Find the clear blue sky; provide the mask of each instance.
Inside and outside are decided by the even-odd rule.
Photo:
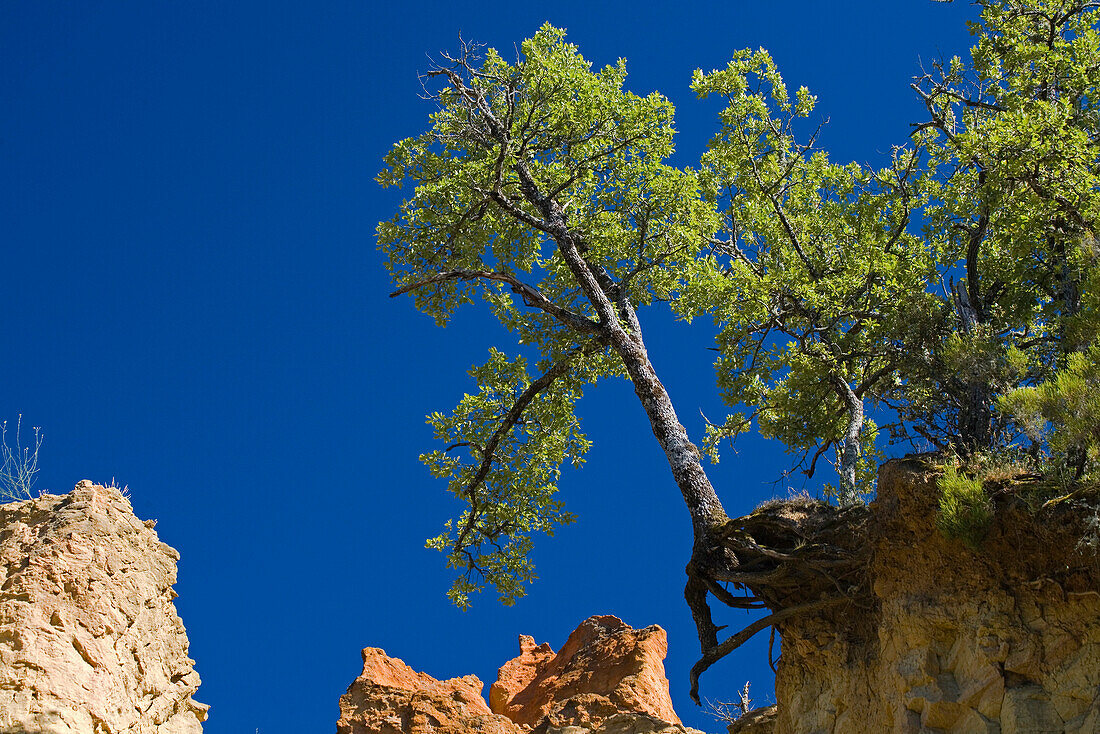
[[[713,128],[714,106],[696,102],[687,87],[693,69],[721,67],[737,47],[770,48],[790,86],[809,85],[830,123],[820,141],[839,159],[878,160],[921,114],[908,85],[920,59],[966,52],[971,6],[917,0],[826,2],[628,3],[276,2],[8,2],[0,6],[0,283],[5,356],[0,361],[0,418],[21,414],[46,431],[40,486],[64,492],[81,478],[128,483],[139,516],[158,518],[161,538],[182,552],[177,601],[204,682],[197,699],[212,705],[208,734],[332,731],[339,695],[359,671],[359,648],[376,645],[439,678],[475,673],[489,684],[523,632],[558,647],[578,622],[594,613],[616,613],[635,627],[658,622],[669,631],[673,699],[686,722],[709,731],[723,730],[687,699],[687,673],[699,650],[681,589],[690,548],[689,518],[629,385],[613,381],[589,392],[580,409],[594,446],[585,469],[564,475],[561,496],[581,520],[535,550],[540,580],[521,603],[506,609],[484,594],[466,614],[447,606],[442,558],[422,546],[454,508],[415,458],[432,444],[424,414],[449,409],[471,386],[465,373],[501,335],[477,310],[465,311],[447,330],[438,330],[405,299],[392,299],[372,234],[378,220],[390,217],[402,192],[379,189],[372,181],[390,144],[424,129],[430,106],[418,98],[417,71],[427,67],[426,53],[454,47],[458,34],[508,50],[547,20],[566,29],[585,55],[599,65],[626,57],[634,91],[660,89],[678,106],[678,163],[695,162]],[[686,329],[658,309],[643,313],[651,355],[689,429],[699,435],[701,409],[719,417],[706,324]],[[777,448],[749,439],[712,472],[728,510],[738,514],[787,487],[771,485],[784,461]],[[749,679],[760,701],[772,694],[765,635],[706,674],[702,694],[730,698]]]

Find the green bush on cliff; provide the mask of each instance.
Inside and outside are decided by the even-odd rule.
[[[1064,367],[1047,380],[1037,385],[1021,387],[1002,397],[997,406],[1015,418],[1033,441],[1048,446],[1052,468],[1066,467],[1066,479],[1079,480],[1100,460],[1100,340],[1086,350],[1068,355]]]
[[[977,547],[987,532],[993,516],[993,508],[991,500],[985,491],[982,480],[965,475],[954,465],[948,465],[938,483],[940,489],[938,527],[947,537],[960,539],[970,547]]]

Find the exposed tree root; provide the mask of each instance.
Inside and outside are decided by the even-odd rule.
[[[685,596],[696,624],[702,655],[691,671],[691,698],[698,704],[698,679],[705,670],[758,633],[792,618],[843,604],[867,605],[865,585],[869,546],[865,532],[869,510],[862,505],[839,508],[809,499],[765,504],[750,515],[728,521],[697,543],[689,565]],[[720,642],[708,600],[708,594],[727,606],[740,609],[768,609],[773,612]],[[739,596],[733,590],[750,592]]]

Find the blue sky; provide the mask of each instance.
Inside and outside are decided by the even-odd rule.
[[[393,299],[372,237],[376,222],[391,216],[402,194],[372,182],[391,143],[424,130],[430,106],[417,97],[427,53],[454,47],[459,34],[507,50],[550,20],[599,66],[625,56],[634,92],[663,91],[677,106],[678,164],[694,163],[714,128],[715,105],[695,102],[688,86],[693,69],[722,67],[737,48],[763,46],[772,52],[790,87],[806,84],[819,98],[817,112],[830,121],[819,141],[839,160],[878,161],[921,114],[908,84],[920,61],[967,50],[967,3],[792,0],[782,3],[451,3],[289,2],[3,3],[0,13],[0,278],[6,358],[0,361],[0,419],[22,415],[45,431],[40,487],[64,492],[82,478],[128,484],[139,516],[158,518],[161,538],[181,551],[177,601],[204,684],[196,698],[213,706],[207,733],[332,731],[339,696],[359,671],[359,648],[376,645],[439,678],[475,673],[489,685],[523,632],[558,647],[583,617],[612,612],[635,626],[659,623],[670,632],[668,667],[674,700],[685,722],[711,732],[723,729],[687,699],[687,672],[699,651],[681,589],[691,541],[688,515],[629,384],[611,381],[589,391],[579,409],[594,447],[584,468],[564,476],[561,496],[580,521],[536,546],[537,584],[514,608],[483,594],[465,614],[447,605],[441,556],[422,547],[455,508],[416,459],[432,443],[425,413],[450,409],[471,385],[465,371],[503,337],[486,315],[470,308],[442,331],[404,299]],[[642,314],[650,353],[690,432],[701,433],[700,409],[720,417],[706,323],[685,328],[658,307]],[[741,513],[788,488],[772,484],[784,464],[781,449],[749,438],[711,476],[730,513]],[[772,695],[765,634],[703,676],[703,696],[729,699],[749,679],[760,702]],[[736,627],[750,618],[739,613],[724,615]]]

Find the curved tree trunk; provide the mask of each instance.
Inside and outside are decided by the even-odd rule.
[[[696,544],[713,528],[727,521],[728,517],[701,463],[701,455],[678,418],[669,396],[648,357],[638,320],[631,304],[615,292],[617,285],[611,282],[602,271],[590,265],[581,253],[579,236],[569,229],[565,212],[555,200],[542,194],[524,163],[514,165],[526,198],[543,214],[545,231],[554,239],[558,249],[581,289],[595,310],[611,347],[621,358],[650,422],[652,431],[667,458],[675,481],[689,510]]]

